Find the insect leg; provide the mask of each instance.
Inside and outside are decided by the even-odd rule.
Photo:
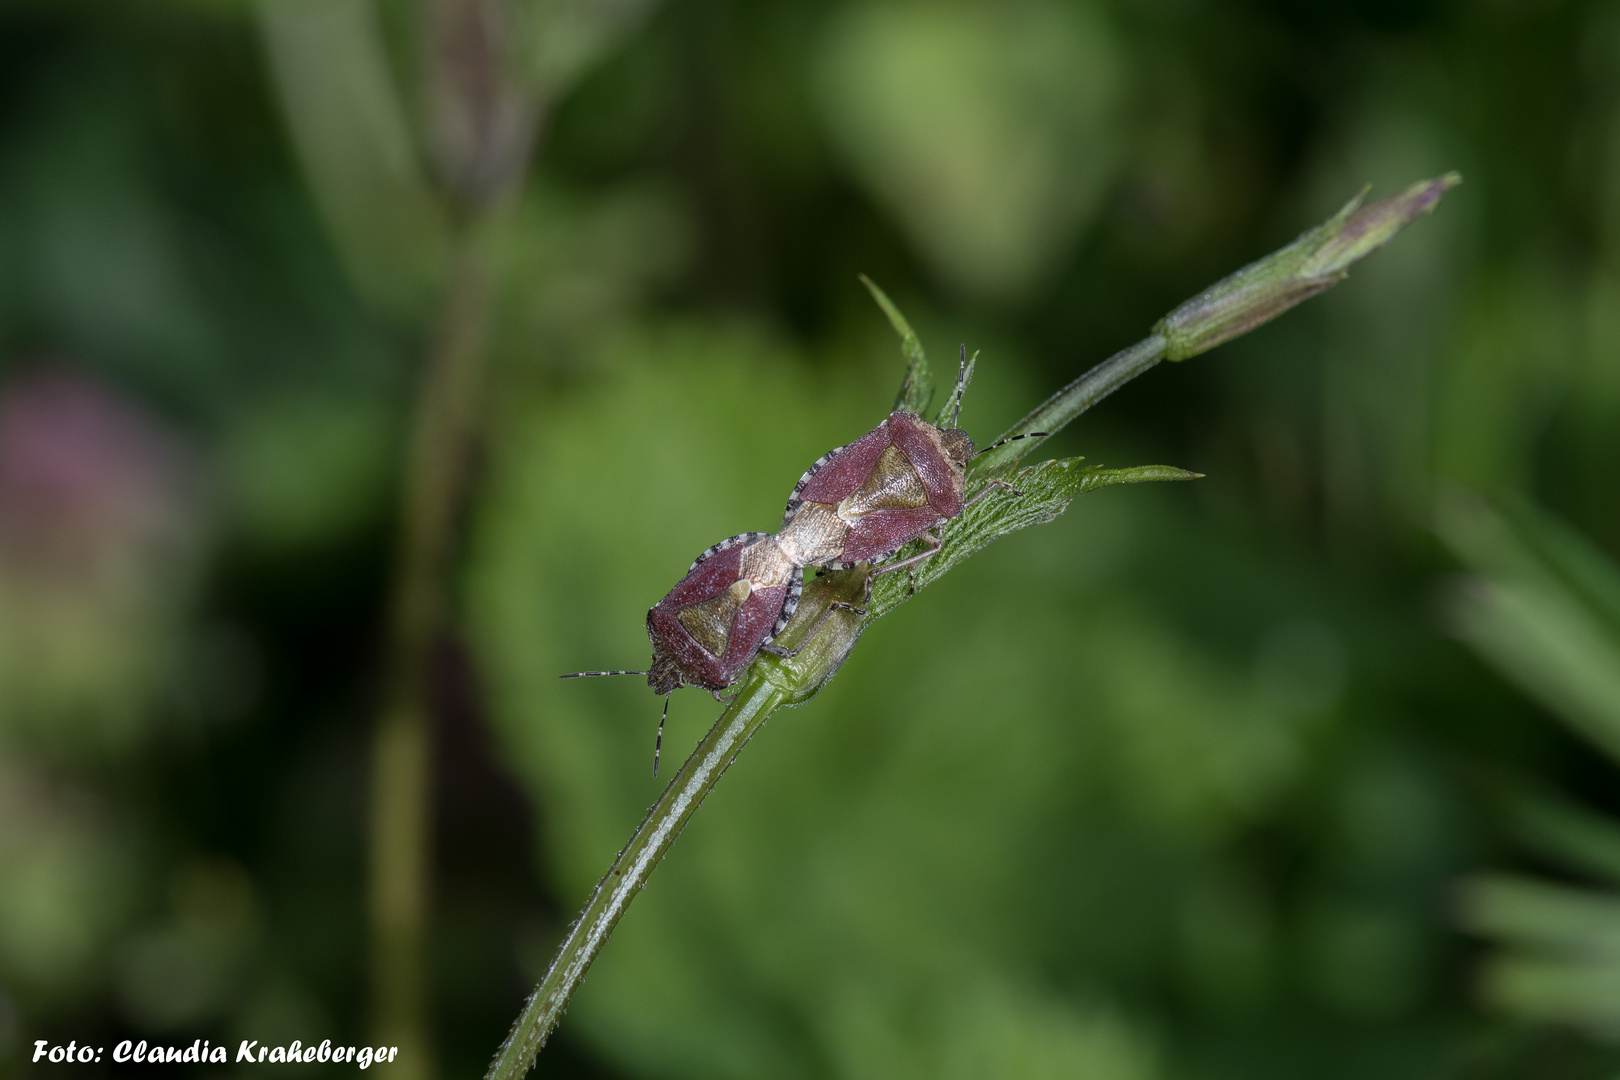
[[[907,569],[910,594],[915,594],[915,582],[912,569],[916,564],[929,558],[941,548],[942,541],[940,537],[930,533],[924,533],[920,538],[929,545],[923,552],[909,558],[885,564],[874,569],[870,577],[874,577],[901,569]]]
[[[822,626],[832,614],[834,610],[841,609],[850,611],[859,616],[866,615],[866,609],[841,601],[832,601],[808,633],[800,645],[790,650],[768,643],[762,646],[762,650],[784,659],[790,659],[796,656],[819,632]]]
[[[963,513],[997,488],[1003,489],[1011,493],[1015,496],[1022,496],[1024,492],[1001,480],[992,480],[979,492],[964,504],[962,508]]]

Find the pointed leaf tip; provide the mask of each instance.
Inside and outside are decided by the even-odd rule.
[[[933,377],[920,340],[906,318],[883,290],[864,274],[859,274],[859,278],[887,317],[901,340],[902,353],[907,362],[907,369],[894,405],[895,410],[921,415],[927,408],[933,394]]]

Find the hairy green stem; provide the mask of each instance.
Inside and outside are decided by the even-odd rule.
[[[802,703],[830,678],[854,645],[864,625],[861,616],[847,607],[862,600],[867,576],[863,570],[820,577],[806,586],[799,614],[780,639],[786,648],[799,650],[791,659],[763,656],[733,689],[735,696],[662,793],[610,867],[561,945],[546,975],[528,1000],[486,1075],[488,1080],[519,1080],[528,1072],[590,966],[624,911],[704,799],[749,740],[779,706]]]
[[[527,1073],[584,975],[629,904],[702,801],[747,742],[785,698],[784,692],[758,676],[747,680],[650,810],[624,849],[619,853],[570,931],[546,975],[529,999],[488,1073],[489,1080],[518,1080]]]

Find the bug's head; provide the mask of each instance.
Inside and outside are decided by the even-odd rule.
[[[675,659],[655,643],[653,657],[648,670],[648,685],[656,694],[667,695],[685,684]]]
[[[648,612],[647,627],[648,635],[653,647],[653,655],[647,673],[649,687],[657,694],[666,695],[686,684],[676,659],[670,652],[652,620],[656,608]]]
[[[965,467],[966,463],[976,454],[976,448],[974,442],[965,432],[957,427],[940,431],[940,443],[953,462],[960,467]]]

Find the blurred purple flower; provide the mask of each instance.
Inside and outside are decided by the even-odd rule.
[[[141,408],[89,377],[49,370],[17,377],[0,391],[0,559],[18,569],[51,569],[76,575],[93,572],[104,561],[176,541],[184,535],[189,470],[177,442]]]

